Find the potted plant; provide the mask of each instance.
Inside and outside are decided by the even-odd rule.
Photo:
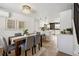
[[[43,27],[40,28],[42,29],[40,30],[45,31],[45,28]]]
[[[28,34],[28,29],[25,29],[23,34],[27,34],[26,35]]]

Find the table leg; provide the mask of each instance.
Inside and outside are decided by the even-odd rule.
[[[19,47],[20,43],[20,41],[18,41],[17,43],[16,41],[16,45],[15,54],[16,56],[20,56],[21,54],[21,47]]]
[[[10,36],[8,39],[8,44],[11,45]],[[9,53],[11,53],[10,50]]]
[[[40,38],[41,44],[41,48],[42,46],[42,34],[41,36],[41,40]]]

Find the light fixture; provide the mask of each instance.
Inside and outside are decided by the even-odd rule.
[[[22,12],[25,14],[29,14],[31,11],[31,7],[28,5],[22,5]]]

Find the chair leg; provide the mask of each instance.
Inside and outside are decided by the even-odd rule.
[[[27,56],[27,50],[25,50],[25,56]]]
[[[40,44],[38,44],[38,48],[40,51]]]
[[[34,55],[33,50],[33,46],[32,49],[32,55]]]
[[[6,53],[3,49],[3,54],[2,55],[4,56],[8,56],[7,51]]]
[[[5,51],[3,49],[3,54],[1,55],[5,56]]]
[[[7,55],[9,54],[5,53],[6,56],[9,56]]]
[[[36,54],[36,44],[34,47],[34,51]]]
[[[9,51],[9,54],[11,54],[11,51]]]

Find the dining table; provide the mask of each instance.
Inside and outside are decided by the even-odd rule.
[[[9,44],[15,44],[16,46],[15,50],[15,54],[16,56],[20,56],[21,54],[21,46],[20,48],[21,42],[24,40],[28,40],[26,38],[30,36],[33,36],[37,34],[30,34],[28,35],[20,36],[14,37],[14,36],[9,38]],[[42,34],[41,36],[41,40],[40,38],[41,46],[42,48]]]
[[[28,36],[17,36],[19,37],[15,37],[11,38],[12,42],[14,42],[16,46],[15,51],[15,55],[17,56],[21,55],[21,49],[20,44],[21,46],[21,41],[22,41]]]
[[[21,55],[21,46],[20,48],[21,42],[24,40],[28,40],[26,38],[30,36],[37,35],[35,34],[31,34],[27,35],[14,37],[12,37],[9,39],[10,43],[9,41],[10,45],[12,41],[12,44],[15,44],[16,45],[15,54],[17,56]]]

